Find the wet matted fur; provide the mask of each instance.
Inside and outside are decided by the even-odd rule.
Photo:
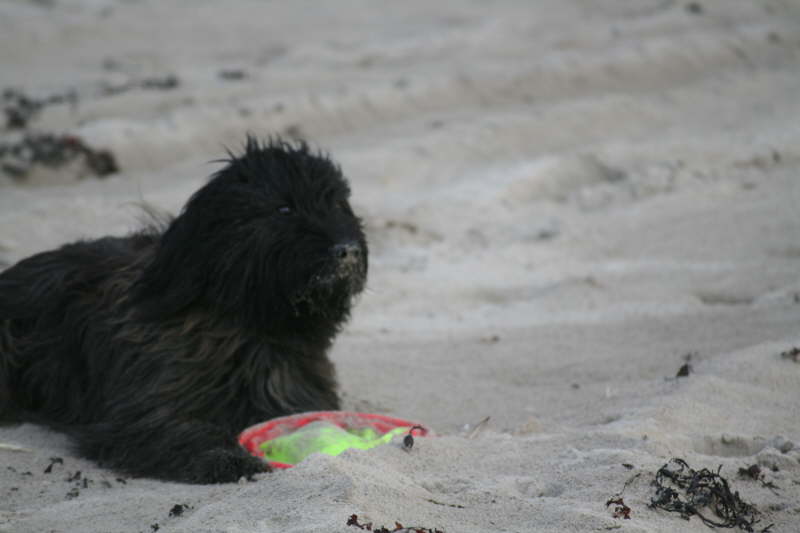
[[[0,420],[43,422],[73,436],[80,453],[107,467],[134,475],[201,483],[228,482],[267,469],[264,462],[247,454],[237,443],[237,434],[249,425],[278,416],[312,410],[339,409],[334,370],[326,352],[349,314],[352,298],[364,288],[367,270],[367,247],[361,223],[348,205],[349,188],[337,165],[304,145],[274,140],[262,145],[250,137],[243,154],[229,158],[223,169],[191,197],[179,216],[160,227],[151,227],[129,236],[77,242],[24,259],[0,274]]]

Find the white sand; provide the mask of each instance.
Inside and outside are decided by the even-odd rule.
[[[123,171],[111,179],[73,181],[43,172],[28,184],[0,183],[0,260],[9,263],[69,240],[127,231],[137,224],[137,200],[175,211],[216,166],[207,162],[242,144],[245,131],[266,135],[293,127],[333,154],[352,181],[355,208],[366,219],[371,247],[370,287],[333,351],[346,408],[402,416],[430,424],[442,437],[419,439],[411,454],[391,446],[335,457],[313,456],[298,467],[242,485],[192,486],[118,477],[72,454],[64,436],[30,425],[0,428],[0,443],[30,448],[29,452],[0,448],[0,532],[150,532],[156,523],[160,532],[356,532],[344,523],[351,513],[379,525],[416,525],[456,532],[517,531],[708,531],[701,521],[647,508],[654,472],[671,457],[684,457],[694,468],[721,468],[735,490],[765,513],[760,527],[775,523],[772,532],[798,531],[800,503],[800,366],[778,355],[800,341],[800,3],[793,0],[701,0],[702,14],[691,14],[683,1],[567,0],[503,2],[264,2],[55,0],[51,3],[7,0],[0,3],[0,84],[43,94],[77,88],[78,106],[50,106],[31,125],[37,130],[73,132],[116,153]],[[172,73],[183,83],[172,91],[135,91],[103,98],[99,86]],[[614,519],[604,503],[635,473],[642,473],[623,493],[632,519]],[[758,462],[779,491],[736,476],[737,469]],[[464,438],[465,427],[491,415],[489,427],[474,439]],[[68,500],[76,469],[92,481]],[[688,378],[672,379],[690,351],[694,371]],[[222,69],[244,69],[244,81],[220,80]],[[176,502],[192,506],[179,517],[167,516]],[[798,445],[784,454],[780,435]],[[65,461],[42,473],[54,455]]]

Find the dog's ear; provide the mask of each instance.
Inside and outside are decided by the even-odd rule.
[[[267,268],[270,249],[260,245],[264,234],[252,231],[252,227],[240,224],[229,224],[225,221],[245,219],[248,211],[237,214],[229,196],[220,193],[228,187],[224,181],[215,179],[191,198],[181,214],[169,225],[157,244],[154,254],[133,286],[132,304],[138,317],[143,320],[164,320],[193,308],[213,309],[223,315],[235,316],[248,323],[264,323],[266,317],[280,305],[279,300],[258,298],[255,292],[268,286],[271,279]],[[267,288],[277,295],[277,288],[271,286]]]
[[[236,181],[232,182],[218,173],[210,182],[193,194],[179,216],[170,222],[159,238],[154,254],[133,286],[132,304],[136,307],[138,316],[143,319],[165,319],[198,304],[219,305],[230,297],[236,284],[241,282],[242,273],[237,271],[237,262],[244,265],[247,261],[241,255],[252,250],[243,239],[244,235],[229,231],[220,231],[226,220],[247,219],[249,205],[241,200],[247,192]],[[226,280],[226,286],[220,287],[220,280]],[[236,163],[232,162],[225,168],[230,168]]]
[[[181,215],[171,223],[162,236],[153,259],[133,286],[133,301],[141,318],[146,319],[163,319],[192,306],[204,292],[202,272],[194,262],[193,254],[189,249],[195,237],[185,216]]]

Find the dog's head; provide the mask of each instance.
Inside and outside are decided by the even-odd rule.
[[[349,187],[339,168],[323,155],[313,152],[303,143],[296,145],[277,140],[262,144],[249,137],[244,153],[230,156],[224,168],[190,198],[183,211],[170,225],[162,238],[153,261],[146,270],[141,283],[142,293],[163,309],[174,312],[192,305],[205,305],[235,317],[241,317],[266,327],[284,319],[325,318],[337,323],[347,317],[352,298],[364,289],[367,271],[367,246],[360,219],[355,216],[349,204]]]

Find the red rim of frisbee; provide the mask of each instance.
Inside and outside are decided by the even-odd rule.
[[[321,411],[302,413],[273,419],[247,428],[239,436],[239,443],[252,454],[259,457],[263,457],[263,453],[260,449],[260,444],[300,428],[312,422],[323,421],[331,423],[343,428],[349,427],[354,420],[361,421],[383,434],[397,428],[407,427],[414,428],[411,433],[416,436],[425,436],[429,434],[429,430],[423,425],[410,421],[378,414],[343,411]],[[291,468],[292,464],[268,461],[273,468]]]

